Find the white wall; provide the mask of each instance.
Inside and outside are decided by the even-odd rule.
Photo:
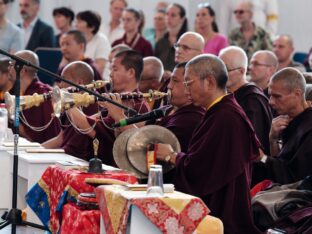
[[[294,39],[296,51],[307,51],[312,45],[312,25],[309,16],[312,11],[312,0],[279,0],[279,27],[278,32],[292,35]],[[53,25],[52,14],[52,9],[61,6],[69,6],[76,12],[89,9],[98,11],[103,16],[103,21],[107,22],[109,18],[108,8],[110,0],[42,0],[40,15],[44,20]],[[144,11],[146,19],[146,26],[151,26],[154,12],[154,7],[159,0],[128,0],[129,6],[142,9]],[[187,15],[189,19],[189,24],[192,29],[197,4],[206,1],[201,0],[166,0],[169,2],[178,2],[187,9]],[[8,16],[12,21],[16,23],[21,21],[18,9],[18,0],[15,0],[11,7]],[[222,0],[211,0],[209,1],[214,8],[217,15],[219,7],[222,7]]]

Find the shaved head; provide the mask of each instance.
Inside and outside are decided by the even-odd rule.
[[[205,44],[204,38],[199,34],[195,32],[187,32],[183,34],[182,34],[177,43],[176,42],[175,62],[178,63],[187,62],[196,56],[203,53]]]

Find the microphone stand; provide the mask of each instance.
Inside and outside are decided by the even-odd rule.
[[[93,91],[87,89],[74,83],[43,68],[37,66],[29,62],[14,55],[12,55],[5,51],[0,48],[0,53],[16,61],[15,62],[14,68],[16,72],[16,84],[14,92],[15,92],[15,112],[13,132],[14,132],[14,148],[13,171],[13,185],[12,208],[10,211],[4,213],[2,217],[5,221],[0,224],[0,230],[11,224],[11,233],[16,234],[16,225],[26,225],[40,229],[48,231],[48,228],[44,226],[22,220],[22,211],[17,208],[17,195],[18,173],[18,151],[19,129],[20,100],[20,72],[24,66],[32,67],[58,80],[62,81],[71,85],[75,87],[80,90],[87,92],[95,96],[100,100],[106,101],[119,107],[131,113],[136,115],[138,113],[136,111],[112,100],[104,97]]]

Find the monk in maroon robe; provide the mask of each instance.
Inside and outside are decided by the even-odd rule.
[[[104,107],[110,110],[116,110],[111,112],[95,117],[88,117],[76,108],[72,108],[69,112],[72,116],[72,120],[79,128],[86,129],[91,129],[88,134],[92,138],[97,138],[100,142],[98,155],[106,165],[117,166],[113,158],[112,150],[116,135],[118,130],[112,129],[112,124],[120,120],[113,116],[114,112],[120,114],[121,118],[128,118],[130,113],[125,113],[123,109],[107,102],[101,102],[100,104]],[[131,92],[137,92],[138,82],[139,82],[141,73],[143,69],[143,58],[138,52],[131,50],[126,50],[116,54],[112,61],[111,78],[114,92],[120,93]],[[149,110],[147,103],[141,100],[128,100],[122,101],[119,95],[109,94],[104,94],[105,97],[121,103],[135,110],[139,113],[143,113]]]
[[[60,46],[63,57],[66,61],[68,63],[76,61],[81,61],[86,63],[91,66],[92,69],[94,73],[94,80],[102,80],[102,76],[99,71],[94,61],[90,58],[88,58],[84,57],[84,54],[86,47],[87,42],[84,35],[80,31],[76,30],[72,30],[62,35],[60,39]],[[57,74],[61,75],[64,68],[66,64],[65,65],[64,63],[59,66]]]
[[[53,115],[54,110],[50,101],[46,101],[37,107],[33,107],[29,109],[25,110],[20,113],[20,118],[23,119],[20,123],[19,134],[30,141],[37,142],[41,143],[57,135],[60,130],[60,126],[59,122]],[[32,95],[35,93],[40,94],[47,93],[51,91],[51,86],[44,84],[38,80],[37,73],[37,69],[27,66],[23,66],[20,73],[20,95]],[[39,62],[38,57],[33,51],[23,50],[16,53],[15,55],[39,67]],[[15,80],[16,74],[14,67],[15,63],[14,61],[9,68],[9,75],[11,79]]]
[[[254,84],[248,83],[246,75],[248,63],[248,59],[245,51],[238,47],[234,46],[230,46],[221,50],[219,56],[225,64],[228,71],[229,79],[226,86],[228,91],[231,93],[233,93],[237,101],[242,108],[245,112],[252,124],[256,132],[258,138],[262,144],[263,150],[266,154],[270,155],[269,137],[269,133],[271,125],[272,117],[272,113],[269,105],[268,98],[264,94],[262,90]]]
[[[168,161],[176,166],[176,181],[175,185],[177,190],[195,195],[201,197],[211,211],[211,215],[218,217],[222,220],[224,227],[225,233],[259,233],[253,224],[250,206],[250,196],[249,189],[251,177],[251,164],[252,160],[258,157],[260,144],[256,136],[253,128],[246,115],[233,96],[234,95],[226,95],[225,86],[227,79],[227,73],[226,68],[222,61],[215,56],[209,55],[199,55],[188,62],[186,69],[184,78],[187,92],[195,105],[205,107],[207,111],[199,125],[194,131],[187,151],[178,153],[173,151],[172,146],[165,144],[160,144],[158,148],[157,159]]]
[[[108,116],[104,117],[98,117],[98,118],[94,120],[94,118],[87,118],[90,125],[91,126],[95,125],[94,130],[96,134],[95,133],[95,138],[99,139],[100,142],[98,154],[104,164],[111,165],[117,167],[117,166],[114,160],[113,155],[112,149],[116,138],[114,129],[112,128],[112,124],[116,122],[115,121],[111,116]],[[136,101],[131,101],[132,103],[131,108],[135,110],[139,113],[142,114],[149,111],[149,108],[147,103],[143,100],[134,100]],[[137,92],[137,90],[133,91]],[[128,115],[129,117],[132,115]]]
[[[33,107],[29,109],[22,111],[21,115],[23,115],[28,123],[30,125],[34,127],[41,127],[46,125],[52,120],[51,124],[45,130],[41,131],[37,131],[32,129],[28,126],[21,120],[21,124],[23,127],[25,135],[21,135],[31,141],[41,143],[54,137],[60,132],[60,126],[59,122],[56,117],[53,117],[54,110],[50,101],[46,101],[37,107]],[[33,95],[34,93],[41,94],[50,92],[52,90],[50,86],[41,82],[37,79],[34,79],[32,83],[28,87],[23,95]]]
[[[88,160],[93,156],[92,143],[92,139],[86,134],[84,134],[73,126],[65,113],[63,113],[60,119],[62,123],[62,130],[58,136],[42,144],[46,148],[63,148],[66,153],[83,159]],[[80,61],[76,61],[69,64],[65,67],[63,71],[62,76],[74,83],[83,85],[90,84],[94,79],[94,74],[92,69],[89,65],[85,63]],[[85,107],[81,107],[81,111],[87,115],[92,115],[98,112],[99,109],[97,103],[95,103]],[[59,83],[60,88],[67,88],[70,86],[64,82]]]
[[[301,180],[305,177],[312,174],[312,109],[307,103],[305,97],[305,92],[306,82],[301,72],[293,68],[285,68],[274,74],[269,83],[270,105],[275,109],[279,116],[273,119],[270,134],[270,143],[271,149],[272,157],[264,155],[260,161],[254,166],[262,177],[261,179],[269,179],[281,184],[286,184]]]

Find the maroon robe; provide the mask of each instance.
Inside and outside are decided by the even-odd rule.
[[[182,152],[186,152],[188,148],[189,142],[193,132],[196,127],[200,122],[202,118],[205,114],[205,112],[204,108],[195,106],[192,104],[185,106],[178,109],[172,114],[164,117],[158,122],[157,121],[157,125],[164,127],[168,129],[173,132],[178,139],[181,146],[181,150]]]
[[[63,128],[63,139],[61,147],[68,154],[88,161],[89,159],[93,157],[94,154],[92,146],[93,139],[86,134],[82,134],[72,126],[66,116],[65,116],[63,124],[68,127]],[[82,108],[83,113],[89,116],[94,114],[98,112],[98,106],[97,104],[93,104],[85,108]]]
[[[295,182],[303,179],[307,176],[312,174],[312,107],[308,108],[293,119],[284,130],[282,134],[282,148],[279,154],[275,157],[268,157],[266,163],[258,162],[253,166],[259,173],[259,181],[266,179],[269,179],[281,184],[286,184]]]
[[[22,111],[23,114],[29,124],[34,127],[41,127],[47,124],[51,119],[51,115],[54,113],[52,105],[50,101],[46,101],[37,107],[33,107],[29,109]],[[60,124],[58,119],[55,116],[52,122],[48,128],[42,131],[35,131],[26,126],[22,121],[19,123],[23,125],[29,141],[42,143],[58,135],[60,131]],[[23,95],[31,95],[35,93],[40,94],[47,93],[51,91],[51,87],[48,85],[41,82],[37,79],[34,79],[28,87]]]
[[[125,44],[127,45],[134,50],[140,53],[144,57],[153,56],[153,51],[151,43],[145,39],[145,38],[138,34],[134,37],[132,41],[129,43],[126,42],[126,36],[124,33],[124,35],[122,38],[118,39],[112,43],[112,47],[113,47],[120,44]],[[136,40],[136,37],[138,37],[138,40]]]
[[[270,155],[269,133],[270,131],[272,119],[272,114],[271,109],[269,105],[268,99],[260,88],[253,84],[247,83],[234,92],[234,97],[235,95],[236,100],[245,112],[253,126],[255,130],[256,134],[262,145],[265,154]]]
[[[113,153],[112,151],[114,142],[116,138],[114,134],[114,131],[111,126],[115,121],[109,116],[105,116],[107,117],[103,117],[96,120],[93,119],[88,117],[88,121],[91,126],[95,123],[97,123],[96,124],[94,129],[96,133],[95,139],[96,137],[99,141],[99,146],[98,153],[99,157],[102,161],[102,163],[116,167],[117,167],[113,157]],[[145,101],[139,100],[133,100],[133,104],[132,108],[135,110],[139,113],[144,113],[149,111],[149,109],[148,105]]]
[[[201,120],[205,114],[204,108],[195,106],[192,104],[185,106],[178,109],[172,114],[164,117],[158,122],[155,123],[158,125],[164,127],[170,130],[177,138],[180,144],[182,152],[186,152],[193,132],[196,127],[201,121]],[[174,169],[164,175],[164,183],[174,183],[175,177],[175,169]]]
[[[226,96],[208,110],[196,129],[195,129],[191,139],[187,153],[178,153],[176,163],[176,181],[175,185],[177,190],[201,197],[211,211],[211,215],[215,216],[221,219],[224,225],[225,233],[259,233],[253,224],[251,213],[249,188],[251,176],[250,173],[251,161],[257,157],[258,148],[260,144],[256,136],[252,126],[243,110],[235,100],[233,95],[231,94]]]

